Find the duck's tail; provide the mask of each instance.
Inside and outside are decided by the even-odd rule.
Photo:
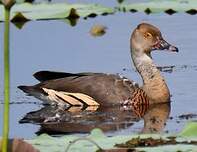
[[[29,96],[34,96],[34,97],[39,99],[43,101],[48,104],[49,102],[48,101],[48,97],[47,99],[48,94],[46,92],[45,93],[43,89],[35,86],[26,86],[22,85],[17,87],[24,92]]]
[[[24,92],[29,94],[30,93],[34,90],[32,86],[27,86],[21,85],[17,87]]]
[[[39,94],[44,94],[45,92],[41,89],[37,87],[33,86],[28,86],[22,85],[17,87],[19,88],[19,89],[26,93],[27,93],[27,95],[33,96],[37,96]]]

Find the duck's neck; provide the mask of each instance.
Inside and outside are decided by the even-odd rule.
[[[154,63],[151,57],[151,55],[148,55],[144,53],[139,53],[144,51],[136,51],[132,50],[132,58],[135,66],[137,70],[141,76],[143,80],[143,85],[142,89],[145,91],[151,102],[157,103],[160,102],[168,102],[170,97],[169,90],[166,84],[164,79]],[[138,53],[135,53],[136,52]]]

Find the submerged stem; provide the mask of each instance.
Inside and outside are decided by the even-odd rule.
[[[10,10],[9,8],[5,8],[5,14],[4,31],[4,108],[3,125],[3,133],[2,148],[2,152],[7,152],[8,146],[9,127],[9,106],[10,94],[9,90],[10,86],[10,78],[9,74],[10,70],[9,59],[9,32],[10,20],[9,22],[10,16]]]
[[[78,138],[70,142],[65,151],[66,152],[68,152],[71,146],[72,145],[77,142],[80,141],[86,140],[87,141],[91,143],[96,146],[99,150],[103,150],[102,149],[96,142],[89,138],[83,137],[79,138]]]

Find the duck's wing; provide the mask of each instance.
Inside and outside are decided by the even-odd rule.
[[[120,104],[129,98],[138,86],[132,81],[128,80],[127,78],[123,78],[117,75],[109,74],[96,73],[76,74],[72,74],[66,73],[63,78],[53,79],[47,80],[33,86],[19,86],[19,88],[30,95],[32,95],[42,100],[53,101],[53,102],[64,103],[66,102],[72,105],[80,105],[85,103],[89,105],[93,104],[102,105],[109,105]]]
[[[87,73],[89,72],[85,73],[70,73],[62,72],[46,71],[40,71],[33,74],[33,75],[35,78],[41,82],[49,80],[57,79],[66,77],[79,76],[92,75],[97,73]]]

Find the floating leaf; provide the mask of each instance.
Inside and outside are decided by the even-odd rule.
[[[116,149],[119,147],[113,147],[117,144],[119,144],[130,140],[131,139],[135,140],[136,139],[143,141],[148,140],[146,139],[151,139],[151,142],[160,141],[163,139],[163,141],[170,141],[169,143],[170,144],[163,145],[162,144],[157,146],[152,145],[152,147],[139,147],[141,146],[138,146],[134,148],[140,151],[153,152],[157,152],[164,151],[169,152],[180,151],[184,152],[189,151],[195,151],[197,148],[197,137],[194,137],[191,139],[180,137],[170,137],[167,135],[146,134],[136,135],[128,135],[124,136],[122,135],[118,136],[108,137],[103,134],[101,130],[97,129],[94,129],[89,136],[83,137],[79,137],[75,135],[67,135],[59,137],[52,137],[45,134],[39,136],[32,140],[26,140],[42,152],[55,151],[64,152],[67,148],[69,145],[69,149],[68,151],[76,152],[80,151],[81,152],[94,151],[98,150],[98,147],[101,147],[103,149]],[[172,145],[170,142],[176,142],[180,144],[176,144]]]
[[[90,33],[91,35],[96,37],[97,36],[101,36],[105,34],[106,32],[107,27],[102,25],[95,25],[91,28]]]
[[[114,12],[114,10],[110,8],[106,7],[96,4],[78,4],[58,3],[46,3],[34,4],[26,3],[22,3],[20,4],[16,4],[12,7],[11,12],[11,20],[13,20],[16,18],[18,18],[18,13],[26,19],[31,20],[38,20],[55,19],[70,18],[83,17],[87,17],[92,15],[96,15],[109,14]],[[3,5],[0,5],[0,21],[4,21],[4,9]]]
[[[137,12],[135,11],[146,12],[147,14],[154,13],[165,12],[169,14],[172,14],[176,12],[186,12],[190,14],[196,14],[197,12],[197,1],[195,0],[150,0],[150,1],[138,3],[133,3],[123,2],[123,3],[119,5],[119,10],[126,11]]]
[[[190,122],[190,124],[189,122],[180,134],[180,136],[188,137],[193,136],[197,137],[197,122]]]

